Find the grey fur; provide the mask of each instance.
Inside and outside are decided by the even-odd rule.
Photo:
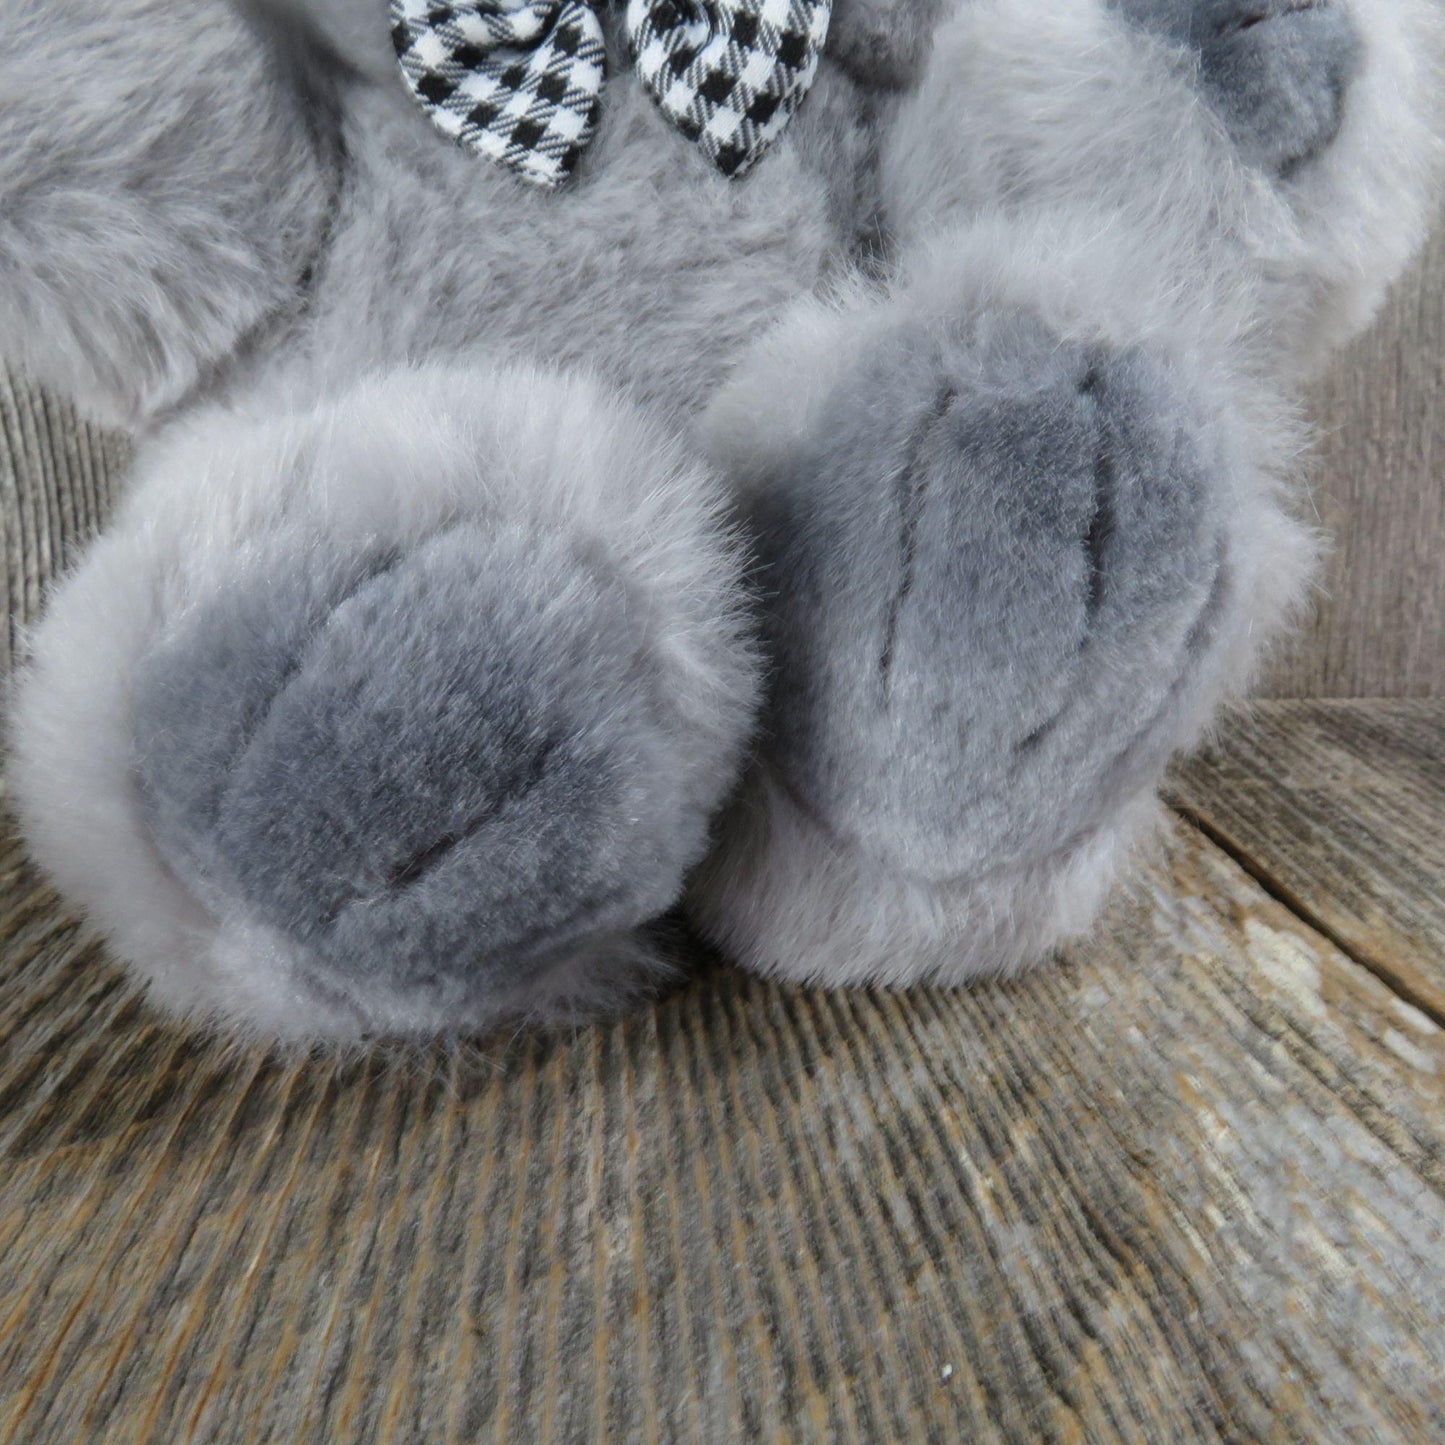
[[[1339,132],[1347,90],[1362,61],[1362,44],[1347,6],[1340,0],[1115,0],[1122,12],[1137,24],[1196,51],[1205,90],[1246,160],[1284,178],[1321,153]]]
[[[216,410],[170,428],[142,456],[145,481],[87,565],[55,601],[15,725],[17,783],[31,830],[69,891],[97,914],[173,1005],[221,1012],[242,1026],[348,1035],[359,1027],[411,1033],[484,1027],[506,1012],[565,1014],[623,999],[659,966],[645,926],[673,902],[737,773],[757,705],[757,665],[744,630],[738,556],[719,517],[716,482],[669,436],[601,387],[536,372],[437,366],[386,373],[315,410],[267,419]],[[52,775],[63,779],[72,807],[32,810]]]
[[[1428,129],[1407,38],[1432,34],[1419,0],[1351,0],[1383,29],[1368,53],[1342,41],[1340,3],[1231,30],[1217,1],[1105,0],[840,0],[816,88],[782,142],[744,183],[727,183],[662,120],[630,74],[617,6],[608,11],[612,69],[599,130],[573,186],[544,196],[442,141],[396,79],[382,0],[17,1],[0,21],[0,330],[13,357],[144,436],[127,514],[54,600],[15,712],[15,793],[37,854],[167,1000],[265,1031],[341,1035],[482,1027],[500,1015],[619,1003],[656,964],[645,921],[673,903],[738,780],[692,902],[707,929],[756,968],[828,980],[962,976],[1032,958],[1092,914],[1171,748],[1191,741],[1300,593],[1309,543],[1280,500],[1294,355],[1361,322],[1413,245],[1429,191]],[[747,502],[768,567],[761,596],[774,676],[770,728],[743,778],[760,672],[744,632],[745,576],[715,505],[723,483]],[[1386,227],[1381,186],[1416,220]]]
[[[134,719],[140,782],[157,846],[191,887],[223,908],[242,898],[256,919],[294,938],[321,962],[398,990],[447,975],[470,1013],[478,992],[498,993],[526,981],[580,938],[626,932],[666,910],[702,849],[708,818],[680,792],[682,736],[618,576],[531,527],[456,524],[403,554],[386,548],[332,557],[304,540],[284,540],[246,561],[240,578],[216,578],[216,596],[161,640],[140,665]]]
[[[831,58],[865,90],[904,90],[917,83],[931,46],[934,31],[950,0],[835,0],[828,47]]]
[[[941,880],[1033,859],[1094,827],[1163,760],[1173,733],[1158,723],[1179,690],[1200,686],[1229,580],[1220,470],[1227,464],[1209,422],[1146,355],[1067,343],[1028,314],[1005,310],[933,325],[909,323],[864,353],[828,402],[820,425],[759,505],[776,676],[765,759],[833,836],[915,876]]]
[[[832,275],[842,263],[851,262],[882,270],[892,245],[880,183],[879,156],[880,136],[885,133],[899,102],[896,94],[865,91],[841,67],[823,66],[807,103],[791,125],[791,142],[805,170],[824,184],[829,230],[836,239],[822,271]]]
[[[133,422],[187,394],[201,375],[294,301],[300,276],[321,245],[330,180],[326,143],[253,34],[222,4],[176,6],[168,0],[115,0],[101,8],[82,0],[8,0],[0,30],[0,332],[12,357],[109,420]]]
[[[732,186],[668,126],[627,70],[608,87],[604,120],[583,161],[583,176],[561,203],[438,139],[433,128],[402,88],[357,88],[349,98],[342,136],[350,167],[325,281],[293,357],[305,385],[336,384],[336,371],[421,356],[485,353],[595,371],[671,418],[689,414],[705,401],[747,339],[759,332],[785,301],[816,284],[834,240],[824,185],[790,154],[767,166],[746,186]]]

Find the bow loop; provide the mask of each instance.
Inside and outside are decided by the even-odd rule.
[[[599,16],[586,0],[531,0],[527,3],[485,0],[454,4],[428,0],[392,0],[393,39],[408,85],[440,129],[469,148],[548,188],[556,187],[570,175],[597,125],[605,73],[605,41]]]
[[[728,176],[742,175],[781,133],[813,83],[832,12],[828,0],[628,0],[627,20],[636,67],[643,83],[664,113]]]
[[[606,0],[391,0],[394,42],[408,85],[440,129],[465,145],[538,184],[554,188],[569,176],[597,126],[607,57],[600,9]],[[832,0],[627,0],[626,24],[638,78],[661,110],[728,177],[745,173],[784,129],[814,81],[830,18]]]

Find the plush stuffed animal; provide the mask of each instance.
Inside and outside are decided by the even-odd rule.
[[[615,1007],[657,971],[654,921],[682,902],[704,933],[753,970],[822,983],[952,981],[1024,964],[1087,923],[1150,813],[1164,761],[1195,739],[1305,588],[1313,545],[1291,499],[1299,383],[1368,318],[1425,233],[1436,164],[1439,16],[1433,0],[756,0],[194,0],[7,0],[0,26],[0,344],[35,376],[138,435],[132,487],[112,527],[52,597],[14,706],[12,786],[35,855],[166,1003],[263,1033],[344,1038],[474,1030],[502,1017]]]

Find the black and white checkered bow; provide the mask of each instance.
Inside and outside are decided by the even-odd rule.
[[[507,166],[534,183],[553,188],[569,177],[598,124],[607,53],[599,10],[606,0],[391,0],[394,45],[410,88],[441,130],[477,153]],[[627,0],[626,25],[639,78],[665,115],[728,176],[742,175],[780,134],[812,85],[829,24],[832,0]]]

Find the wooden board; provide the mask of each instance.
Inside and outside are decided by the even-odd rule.
[[[1331,544],[1311,621],[1282,652],[1267,677],[1265,692],[1280,697],[1445,696],[1445,387],[1445,228],[1439,229],[1421,263],[1401,281],[1372,330],[1338,358],[1311,398],[1310,412],[1321,432],[1311,467],[1312,509]]]
[[[1445,1025],[1445,700],[1388,702],[1310,701],[1261,703],[1232,717],[1206,752],[1177,770],[1173,794],[1179,806],[1271,890],[1359,961],[1388,980],[1395,989]]]
[[[80,423],[72,409],[0,368],[0,556],[5,568],[6,585],[0,592],[0,679],[5,676],[18,652],[22,628],[39,614],[44,586],[63,569],[110,512],[118,477],[123,473],[128,449],[121,439]]]
[[[1268,677],[1265,692],[1282,697],[1445,696],[1445,388],[1445,228],[1441,228],[1420,264],[1399,284],[1375,327],[1337,360],[1313,395],[1310,410],[1321,432],[1312,467],[1312,508],[1331,543],[1312,620],[1281,654]]]
[[[1174,824],[1160,862],[1118,900],[1101,934],[1057,969],[968,991],[829,994],[769,987],[719,967],[636,1019],[558,1039],[520,1038],[413,1058],[288,1061],[195,1038],[153,1016],[63,918],[11,848],[0,873],[0,1439],[42,1442],[452,1440],[1439,1441],[1445,1426],[1445,1033],[1267,895],[1194,828]]]

